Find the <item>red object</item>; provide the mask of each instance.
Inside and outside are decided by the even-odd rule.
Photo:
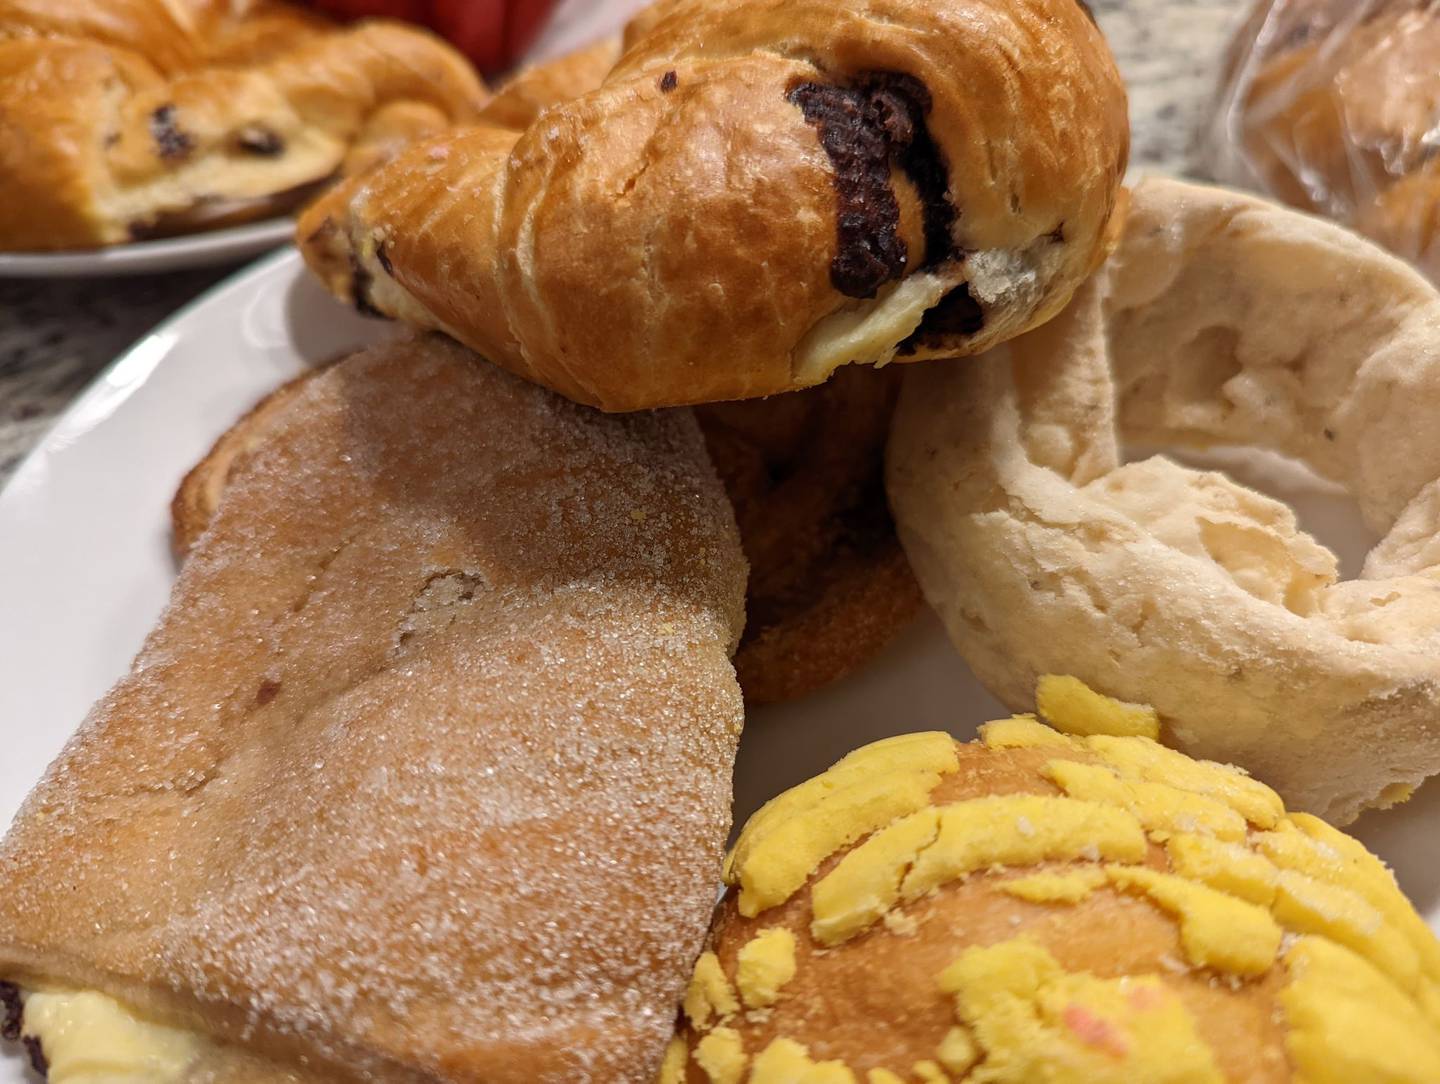
[[[469,57],[483,73],[492,74],[513,66],[533,41],[555,4],[555,0],[312,0],[315,7],[341,18],[385,17],[409,21],[428,27],[449,41]]]

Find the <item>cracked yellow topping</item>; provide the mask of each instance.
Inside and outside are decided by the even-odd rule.
[[[711,1084],[740,1084],[748,1061],[740,1034],[733,1027],[721,1026],[713,1029],[703,1036],[697,1044],[693,1056],[694,1060],[706,1074]]]
[[[1085,736],[1094,735],[1133,736],[1159,739],[1160,725],[1156,711],[1151,706],[1127,703],[1097,693],[1073,676],[1043,675],[1037,683],[1036,698],[1038,712],[1058,730],[1067,734]]]
[[[940,885],[995,866],[1028,866],[1044,861],[1105,858],[1138,863],[1146,854],[1146,842],[1138,820],[1123,810],[1091,802],[1040,795],[993,796],[919,811],[886,827],[846,855],[812,890],[812,934],[820,944],[835,944],[866,929],[900,900],[915,900]]]
[[[657,1084],[684,1084],[686,1073],[686,1064],[690,1054],[683,1038],[677,1035],[672,1038],[666,1048],[658,1077]]]
[[[1032,941],[1017,939],[984,948],[969,948],[938,977],[941,990],[955,997],[957,1015],[973,1030],[986,1057],[968,1079],[989,1084],[1133,1084],[1225,1084],[1212,1053],[1196,1032],[1194,1021],[1179,1000],[1154,975],[1105,980],[1089,974],[1065,972],[1048,951]]]
[[[944,774],[956,770],[958,761],[953,738],[935,731],[887,739],[853,752],[825,773],[794,788],[763,806],[745,827],[728,858],[725,872],[727,883],[740,885],[739,910],[748,918],[785,901],[801,887],[819,863],[835,851],[902,816],[928,805],[930,792]]]
[[[1440,1033],[1433,1016],[1429,1017],[1371,964],[1348,949],[1316,936],[1300,937],[1284,955],[1292,979],[1278,997],[1290,1029],[1285,1046],[1303,1084],[1354,1084],[1361,1081],[1406,1084],[1440,1081]]]
[[[1201,832],[1226,840],[1244,840],[1247,828],[1244,818],[1224,803],[1203,795],[1191,793],[1158,783],[1123,780],[1111,769],[1103,765],[1087,764],[1069,760],[1054,760],[1047,765],[1046,773],[1068,796],[1118,806],[1132,813],[1152,839],[1161,842],[1178,832]]]
[[[866,1080],[868,1084],[906,1084],[903,1078],[888,1069],[872,1069],[867,1074]]]
[[[739,1004],[715,953],[705,951],[697,961],[682,1006],[686,1015],[697,1028],[705,1027],[713,1016],[723,1019],[738,1011]]]
[[[769,1007],[779,999],[781,988],[794,977],[796,969],[795,951],[796,943],[794,934],[788,929],[775,927],[763,930],[740,949],[737,958],[736,987],[745,1006],[750,1009]]]
[[[1137,890],[1179,920],[1181,944],[1189,960],[1196,965],[1242,976],[1262,974],[1274,964],[1283,934],[1281,927],[1265,909],[1182,877],[1145,868],[1111,868],[1105,870],[1111,883],[1125,890]]]
[[[937,1048],[936,1057],[939,1063],[949,1072],[961,1077],[980,1059],[981,1053],[969,1029],[962,1026],[956,1026],[949,1029]]]
[[[783,1037],[774,1040],[756,1057],[748,1084],[856,1084],[856,1079],[852,1071],[840,1061],[813,1061],[804,1045]]]
[[[813,1084],[854,1082],[857,1071],[836,1061],[813,1061],[803,1035],[783,1032],[752,1058],[745,1053],[746,1030],[762,1019],[815,1027],[846,1026],[829,1002],[810,1014],[803,962],[847,951],[852,940],[887,939],[879,957],[903,973],[911,943],[932,947],[937,928],[921,903],[958,881],[984,877],[992,891],[1036,904],[1078,906],[1098,894],[1139,899],[1173,921],[1183,960],[1162,956],[1163,973],[1114,976],[1066,971],[1049,949],[1026,937],[1027,912],[1010,912],[1013,939],[967,947],[959,925],[955,961],[938,976],[913,975],[954,999],[954,1023],[911,1054],[915,1061],[864,1071],[865,1084],[947,1081],[957,1084],[1222,1084],[1221,1069],[1173,984],[1199,981],[1215,992],[1233,990],[1276,1014],[1296,1084],[1422,1084],[1440,1081],[1440,944],[1401,893],[1388,869],[1356,841],[1311,816],[1286,814],[1277,794],[1237,769],[1191,759],[1150,739],[1159,723],[1150,709],[1108,700],[1069,679],[1042,680],[1039,709],[1061,732],[1025,715],[982,726],[982,743],[1033,774],[1037,791],[939,800],[931,792],[962,765],[954,740],[934,732],[897,738],[854,752],[829,771],[773,801],[745,828],[726,868],[742,916],[756,917],[810,885],[808,923],[750,931],[736,954],[733,987],[713,952],[701,957],[685,1008],[701,1038],[693,1056],[714,1084],[801,1081]],[[983,784],[987,771],[970,751],[965,778]],[[797,956],[797,938],[809,935],[815,950]],[[1045,923],[1069,922],[1066,910],[1051,910]]]

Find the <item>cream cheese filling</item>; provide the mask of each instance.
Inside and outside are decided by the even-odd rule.
[[[916,330],[928,309],[937,304],[959,278],[921,271],[882,289],[874,300],[856,303],[817,322],[797,345],[792,358],[792,369],[798,383],[805,385],[818,384],[829,378],[836,369],[851,363],[865,363],[883,366],[892,360],[900,344]]]
[[[210,1042],[206,1037],[193,1032],[147,1021],[108,996],[90,991],[40,990],[25,994],[21,1028],[24,1035],[38,1039],[46,1059],[50,1084],[179,1084]]]

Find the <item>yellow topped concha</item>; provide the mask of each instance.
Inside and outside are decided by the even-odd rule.
[[[661,1084],[1237,1084],[1433,1084],[1440,1081],[1440,944],[1400,892],[1388,869],[1357,842],[1308,814],[1287,814],[1275,793],[1237,769],[1186,757],[1156,743],[1160,723],[1149,707],[1110,700],[1071,678],[1045,677],[1037,695],[1040,713],[987,723],[978,742],[962,745],[941,732],[906,735],[869,745],[763,807],[744,828],[725,868],[729,891],[685,1001],[685,1022],[666,1058]]]

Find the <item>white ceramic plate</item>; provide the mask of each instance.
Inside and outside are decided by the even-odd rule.
[[[240,262],[288,243],[294,234],[294,218],[283,217],[181,236],[132,243],[91,250],[45,253],[0,253],[0,277],[21,278],[92,277],[146,274]]]
[[[168,504],[181,477],[242,411],[301,368],[376,340],[387,326],[361,318],[332,300],[303,273],[298,254],[288,249],[235,276],[172,317],[119,358],[69,409],[0,495],[0,825],[8,824],[20,802],[92,703],[123,673],[165,602],[175,570],[169,549]],[[953,653],[935,620],[927,615],[861,673],[803,701],[751,713],[738,764],[736,815],[741,820],[776,792],[815,773],[858,745],[881,736],[917,729],[946,729],[964,737],[1001,710]],[[1440,823],[1440,787],[1429,787],[1406,807],[1368,818],[1359,833],[1397,869],[1402,883],[1433,925],[1440,925],[1440,867],[1433,838]],[[1304,523],[1352,561],[1360,537],[1342,499],[1293,479],[1251,470],[1245,480],[1272,490],[1289,488]],[[0,1060],[0,1084],[24,1081],[17,1059]]]

